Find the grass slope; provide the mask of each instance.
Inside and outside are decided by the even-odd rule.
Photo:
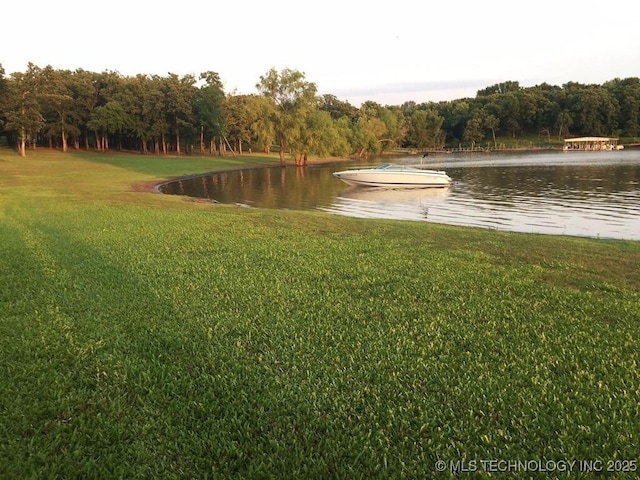
[[[7,150],[0,150],[0,478],[429,478],[437,475],[436,461],[447,461],[443,477],[452,475],[452,462],[479,460],[602,460],[636,460],[640,441],[640,243],[505,233],[416,222],[352,219],[320,213],[248,209],[135,191],[134,185],[172,176],[273,161],[256,157],[231,159],[165,158],[38,151],[24,159]],[[549,476],[540,472],[518,472],[525,476]],[[477,463],[475,473],[488,473]]]

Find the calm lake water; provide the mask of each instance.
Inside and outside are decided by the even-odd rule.
[[[382,163],[381,159],[304,167],[264,168],[209,174],[167,183],[159,189],[165,193],[208,198],[218,202],[265,208],[296,209],[316,209],[335,214],[355,217],[400,219],[479,227],[511,231],[636,240],[640,240],[640,150],[624,150],[615,152],[577,152],[432,154],[422,162],[430,168],[445,169],[455,182],[449,189],[392,190],[373,188],[350,187],[334,177],[332,172],[362,165],[376,165]],[[394,163],[420,163],[420,156],[393,158]]]

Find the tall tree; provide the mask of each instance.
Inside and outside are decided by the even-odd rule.
[[[467,123],[463,136],[463,140],[471,144],[471,148],[474,149],[476,144],[480,142],[484,139],[484,116],[483,118],[484,112],[478,110],[473,116]]]
[[[151,81],[146,75],[137,75],[134,77],[127,77],[123,79],[122,91],[113,99],[120,103],[128,113],[127,130],[129,132],[127,144],[128,148],[132,148],[139,149],[143,154],[147,154],[149,150],[148,142],[152,140],[151,126],[147,121],[144,113],[145,105],[145,96],[150,86]]]
[[[396,106],[385,106],[378,110],[378,118],[384,122],[386,129],[382,138],[379,139],[383,151],[392,149],[401,145],[407,133],[408,129],[407,122],[400,108]]]
[[[69,118],[73,109],[74,101],[70,87],[71,83],[71,72],[67,70],[55,70],[50,66],[46,66],[42,72],[43,90],[40,94],[41,103],[43,106],[43,112],[48,120],[45,133],[51,138],[56,137],[60,139],[63,153],[68,151],[68,137],[70,133],[78,134],[79,130],[69,123]]]
[[[354,126],[354,146],[358,152],[358,156],[364,156],[368,154],[379,154],[384,150],[399,145],[404,138],[407,130],[406,123],[402,110],[396,107],[392,108],[383,106],[373,101],[367,101],[362,104],[359,110],[358,119]]]
[[[462,141],[467,122],[471,116],[471,101],[466,99],[462,99],[449,102],[442,102],[436,106],[438,113],[444,119],[442,128],[446,134],[446,143],[458,143]]]
[[[193,110],[196,118],[195,122],[200,131],[200,152],[204,154],[205,146],[205,140],[209,139],[210,151],[213,144],[213,138],[223,136],[225,130],[224,109],[225,96],[222,82],[217,72],[208,71],[200,74],[200,80],[205,83],[198,89],[193,98]]]
[[[383,121],[378,118],[371,118],[365,115],[360,117],[354,126],[352,140],[352,144],[359,157],[364,157],[370,154],[379,154],[382,150],[382,143],[378,140],[383,138],[386,131],[386,126]]]
[[[348,118],[351,122],[356,120],[358,113],[358,109],[347,101],[341,101],[334,95],[326,94],[321,97],[319,105],[319,109],[328,112],[333,120],[337,120],[343,117]]]
[[[271,146],[276,142],[276,133],[275,126],[271,120],[276,114],[276,108],[269,98],[261,96],[252,96],[247,97],[246,106],[248,110],[251,127],[252,137],[255,141],[257,147],[261,149],[264,153],[270,153]]]
[[[70,116],[70,120],[73,124],[72,132],[78,133],[73,139],[75,148],[80,149],[80,140],[84,140],[84,145],[87,150],[89,149],[89,131],[87,125],[91,114],[97,105],[98,99],[97,75],[93,73],[80,69],[71,74],[69,88],[73,101]]]
[[[312,110],[306,117],[304,127],[298,140],[294,146],[294,150],[298,159],[297,164],[305,166],[307,163],[308,156],[313,155],[321,157],[327,157],[337,155],[343,155],[348,153],[348,144],[345,137],[342,137],[328,111],[320,110]]]
[[[181,149],[182,135],[192,139],[198,135],[194,132],[194,126],[193,122],[194,118],[192,108],[193,102],[195,79],[192,75],[186,75],[180,78],[178,75],[170,73],[168,77],[164,78],[162,83],[165,96],[165,117],[170,130],[174,134],[176,154],[181,155]]]
[[[288,146],[288,141],[298,135],[304,123],[307,113],[315,107],[314,101],[317,90],[315,83],[306,81],[304,73],[290,69],[285,69],[279,72],[273,67],[264,75],[260,77],[260,81],[256,86],[260,94],[270,99],[276,107],[272,118],[275,128],[277,140],[279,144],[279,155],[281,167],[286,165],[285,156]]]
[[[410,118],[410,126],[408,136],[410,145],[419,149],[434,148],[441,148],[444,144],[444,134],[442,130],[444,120],[434,109],[418,109],[414,110]]]
[[[166,155],[168,150],[167,143],[167,137],[169,133],[169,125],[165,113],[165,93],[163,87],[163,78],[159,76],[155,75],[148,79],[147,86],[143,95],[142,115],[144,122],[153,141],[153,149],[156,155],[162,154]]]
[[[21,156],[26,157],[26,145],[28,140],[32,138],[35,146],[35,137],[42,129],[45,123],[38,100],[40,88],[40,68],[29,62],[26,73],[13,73],[7,83],[6,118],[5,130],[16,133],[18,140],[18,149]]]
[[[5,70],[0,63],[0,132],[2,132],[6,121],[7,97],[8,91],[7,80],[5,77]]]
[[[109,102],[105,105],[95,109],[88,124],[90,128],[97,132],[102,140],[102,146],[99,150],[109,150],[108,139],[108,135],[117,135],[119,143],[122,132],[131,127],[131,117],[120,102],[114,100]],[[118,147],[121,148],[120,142]]]
[[[615,79],[604,84],[604,86],[611,94],[616,99],[620,109],[618,124],[622,131],[623,135],[634,137],[640,135],[640,78],[627,78],[625,79]]]
[[[568,98],[570,100],[569,107],[574,120],[574,125],[580,135],[595,135],[597,136],[609,134],[613,129],[613,115],[617,116],[617,112],[613,113],[615,107],[611,97],[607,91],[601,87],[590,85],[584,85],[580,86],[576,85],[572,85]]]
[[[491,130],[494,147],[495,148],[497,147],[496,136],[496,130],[500,122],[498,118],[493,115],[488,114],[484,119],[483,123],[485,128]]]
[[[501,116],[494,115],[504,127],[505,132],[510,132],[511,136],[515,138],[517,134],[521,131],[520,119],[521,115],[519,97],[519,92],[510,91],[500,96],[502,105],[501,112]]]
[[[241,152],[243,142],[250,144],[252,135],[252,125],[253,121],[251,108],[249,106],[250,96],[246,95],[231,95],[225,98],[224,105],[224,117],[225,133],[237,147],[238,151]]]
[[[573,118],[570,112],[566,110],[562,110],[558,115],[555,123],[555,127],[558,132],[558,139],[562,139],[570,135],[570,128],[573,126],[574,122]]]

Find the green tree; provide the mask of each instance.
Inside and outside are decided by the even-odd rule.
[[[501,115],[496,117],[504,127],[505,132],[510,132],[512,137],[516,137],[517,133],[521,133],[521,127],[520,120],[521,114],[519,98],[520,93],[518,92],[510,91],[501,95]]]
[[[88,114],[88,119],[86,123],[86,130],[91,131],[95,142],[95,148],[99,151],[109,149],[109,135],[115,135],[105,130],[98,131],[93,128],[99,122],[91,121],[97,108],[104,107],[110,102],[116,102],[125,112],[130,102],[127,100],[128,94],[124,93],[127,80],[118,73],[109,71],[93,74],[92,82],[97,96],[95,101]],[[99,116],[105,115],[108,112],[101,112]],[[128,128],[133,128],[129,123]]]
[[[129,120],[126,131],[133,137],[128,139],[127,144],[129,148],[135,148],[141,150],[142,154],[147,154],[149,150],[149,143],[152,139],[152,128],[145,115],[145,96],[150,86],[151,81],[147,76],[138,74],[134,77],[129,77],[123,78],[122,89],[113,99],[120,102],[129,114]]]
[[[251,145],[252,139],[252,126],[254,119],[252,116],[252,111],[249,105],[250,100],[250,96],[244,95],[230,95],[225,99],[224,106],[224,118],[226,135],[231,139],[231,143],[237,146],[238,152],[241,153],[243,148],[241,144],[245,143]]]
[[[436,110],[443,119],[443,124],[442,128],[446,135],[445,142],[454,144],[462,142],[467,122],[471,116],[471,102],[468,100],[455,100],[450,102],[443,102],[435,106]]]
[[[555,127],[558,132],[558,139],[562,139],[568,137],[570,134],[570,129],[573,125],[573,118],[570,112],[563,110],[558,115],[555,123]]]
[[[408,140],[410,145],[419,149],[434,148],[441,148],[444,144],[444,134],[442,130],[444,120],[434,109],[419,109],[412,112],[410,119],[410,126],[408,136]]]
[[[276,107],[267,97],[251,95],[247,99],[246,105],[251,123],[251,127],[252,139],[255,143],[257,147],[265,153],[270,153],[271,146],[276,142],[276,131],[275,126],[272,120],[276,114]]]
[[[348,118],[351,121],[355,121],[358,115],[358,109],[346,101],[339,100],[335,95],[326,94],[321,97],[319,105],[319,109],[328,112],[333,120],[337,120],[344,117]]]
[[[81,139],[84,140],[85,149],[89,150],[89,131],[87,125],[91,114],[97,105],[98,99],[98,87],[96,74],[79,69],[74,72],[70,77],[70,82],[68,86],[73,100],[69,119],[73,124],[72,134],[75,149],[79,149]]]
[[[68,151],[68,138],[70,134],[77,136],[80,130],[70,123],[70,116],[73,110],[74,100],[70,86],[72,82],[71,76],[71,72],[67,70],[55,70],[51,66],[47,66],[41,72],[43,84],[43,88],[40,94],[40,101],[43,109],[43,113],[48,120],[45,126],[45,133],[49,136],[50,141],[55,137],[60,138],[63,153]]]
[[[382,144],[378,139],[383,138],[386,131],[386,126],[383,121],[378,118],[369,118],[366,116],[361,116],[357,121],[354,127],[352,139],[353,148],[357,151],[358,157],[363,157],[369,154],[379,154],[382,150]]]
[[[300,130],[301,134],[294,146],[294,150],[298,165],[307,165],[307,160],[309,155],[313,155],[321,157],[326,157],[344,155],[348,152],[349,146],[346,137],[342,135],[335,122],[333,121],[329,112],[322,110],[313,110],[306,116],[304,128]]]
[[[500,122],[498,118],[493,115],[488,114],[483,120],[483,126],[491,131],[494,147],[497,148],[496,135],[496,130],[498,127]]]
[[[165,112],[168,123],[175,136],[175,146],[177,155],[181,155],[181,149],[182,135],[188,140],[194,140],[197,136],[193,123],[194,117],[192,108],[195,91],[195,79],[193,75],[186,75],[182,77],[170,73],[164,82],[165,90]]]
[[[383,106],[373,101],[367,101],[362,104],[359,110],[358,119],[354,126],[354,137],[353,135],[354,146],[359,156],[364,156],[370,154],[378,154],[401,144],[405,137],[407,132],[407,127],[404,115],[401,109],[398,107],[391,108]]]
[[[205,83],[195,92],[193,99],[193,111],[195,115],[195,125],[199,128],[200,138],[200,152],[204,154],[205,146],[205,141],[209,140],[209,152],[213,151],[214,138],[224,136],[225,126],[224,107],[225,97],[223,86],[218,73],[210,71],[200,74],[200,80]]]
[[[98,134],[99,142],[102,144],[100,150],[109,150],[108,135],[111,134],[120,136],[124,130],[130,127],[131,123],[131,118],[120,102],[114,100],[107,103],[106,105],[98,107],[94,110],[87,125]]]
[[[501,94],[514,93],[519,92],[521,88],[518,81],[507,81],[495,84],[477,92],[477,97],[489,96],[497,94]]]
[[[618,124],[622,131],[622,134],[629,137],[638,137],[640,134],[640,78],[627,78],[625,79],[615,79],[604,84],[604,86],[616,100],[620,108],[619,115]]]
[[[7,84],[7,91],[5,105],[5,114],[6,120],[5,127],[7,131],[15,133],[18,139],[18,149],[21,156],[26,157],[26,144],[30,139],[36,145],[35,137],[42,129],[45,123],[38,100],[40,88],[40,68],[29,62],[26,73],[12,73]]]
[[[574,116],[577,121],[579,130],[583,134],[601,136],[608,135],[617,130],[617,120],[619,109],[617,102],[609,93],[606,89],[596,86],[588,86],[581,90],[575,103],[576,109]]]
[[[464,132],[463,139],[464,141],[469,143],[474,150],[476,144],[481,142],[484,138],[484,133],[483,114],[479,111],[468,121]]]
[[[521,103],[521,121],[523,128],[531,132],[546,134],[548,141],[550,141],[554,123],[558,113],[558,105],[556,99],[560,90],[547,84],[542,84],[528,89],[522,93]]]
[[[517,97],[519,108],[519,124],[523,131],[539,131],[538,118],[537,114],[541,98],[534,89],[523,89],[517,93]]]
[[[8,91],[7,80],[5,77],[5,70],[0,63],[0,133],[2,133],[6,120],[7,99]]]
[[[165,93],[163,87],[164,78],[155,75],[148,79],[147,86],[143,95],[142,110],[143,119],[153,143],[153,150],[156,155],[162,154],[166,155],[168,151],[167,141],[167,137],[169,133],[169,125],[165,113]]]
[[[401,109],[396,106],[390,107],[383,107],[378,110],[378,118],[384,122],[385,126],[385,132],[379,140],[383,151],[392,149],[392,148],[400,146],[406,137],[408,130],[407,122]]]
[[[286,166],[285,157],[289,141],[299,136],[308,112],[315,108],[315,96],[318,89],[314,83],[306,81],[304,74],[296,70],[286,69],[279,72],[273,68],[264,75],[260,77],[260,81],[256,86],[260,94],[270,99],[275,107],[272,118],[279,147],[280,166]]]

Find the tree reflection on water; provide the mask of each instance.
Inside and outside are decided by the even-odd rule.
[[[443,169],[454,179],[453,187],[400,190],[348,187],[331,174],[338,169],[345,169],[345,163],[281,168],[264,168],[217,173],[179,180],[164,185],[161,190],[165,193],[208,198],[223,203],[248,205],[260,208],[303,209],[317,209],[340,215],[368,218],[386,218],[424,221],[526,232],[640,240],[640,150],[625,150],[616,152],[557,152],[514,154],[471,154],[431,155],[428,162],[432,168]],[[393,160],[398,163],[418,163],[415,157],[404,157]],[[381,163],[374,158],[368,162],[351,162],[351,166]]]

